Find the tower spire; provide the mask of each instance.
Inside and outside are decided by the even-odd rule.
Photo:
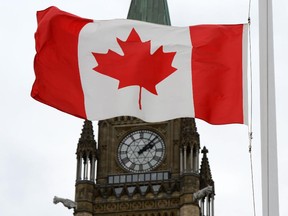
[[[200,189],[204,188],[208,186],[213,186],[214,188],[214,182],[212,178],[212,176],[208,159],[207,155],[208,151],[208,149],[204,146],[201,152],[203,155],[202,162],[201,160],[200,177]]]
[[[82,130],[81,136],[80,136],[78,144],[77,153],[83,151],[87,151],[87,150],[91,151],[95,151],[96,149],[96,142],[94,138],[94,134],[92,122],[88,120],[85,120],[84,123]]]
[[[201,215],[212,216],[214,216],[214,199],[215,193],[214,182],[212,178],[211,172],[208,159],[207,156],[208,151],[206,147],[204,146],[201,152],[203,155],[200,171],[200,191],[196,192],[193,196],[199,201],[199,205],[201,210]],[[198,200],[197,198],[198,195]]]
[[[87,180],[94,181],[95,177],[95,162],[97,158],[97,155],[96,142],[94,138],[94,134],[92,122],[88,120],[85,120],[84,123],[81,135],[79,140],[76,154],[77,156],[77,170],[76,181],[83,180]],[[90,170],[90,173],[87,172]]]
[[[130,6],[127,19],[130,19],[144,21],[159,24],[167,25],[171,25],[168,7],[167,0],[132,0]]]

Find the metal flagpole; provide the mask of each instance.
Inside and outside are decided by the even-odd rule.
[[[261,153],[262,175],[262,204],[263,216],[279,216],[278,184],[278,173],[277,150],[276,117],[275,92],[274,67],[273,33],[272,0],[258,0],[259,8],[259,28],[260,74],[260,89],[261,123]]]

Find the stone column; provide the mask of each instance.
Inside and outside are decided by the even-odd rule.
[[[81,180],[82,166],[82,156],[80,155],[77,160],[77,166],[76,177],[76,181]]]
[[[184,156],[184,163],[183,161],[184,165],[184,173],[188,172],[187,171],[187,146],[184,146],[184,154],[183,152]]]
[[[180,147],[180,174],[184,173],[183,172],[183,154],[182,147]]]
[[[190,171],[193,172],[193,146],[191,146],[190,149]]]
[[[95,179],[95,158],[93,155],[91,158],[91,163],[90,161],[91,165],[90,168],[91,166],[90,173],[90,181],[93,181],[94,183]]]

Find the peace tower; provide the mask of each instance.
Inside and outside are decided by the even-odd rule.
[[[214,185],[207,156],[208,150],[200,147],[199,135],[193,118],[181,118],[162,122],[152,123],[145,122],[133,117],[123,116],[110,119],[99,121],[98,126],[98,141],[94,139],[93,123],[85,119],[77,150],[77,162],[75,200],[77,206],[74,211],[74,216],[202,216],[214,216]],[[132,0],[128,14],[128,18],[166,25],[170,25],[170,19],[166,0]],[[203,154],[200,164],[200,153]]]

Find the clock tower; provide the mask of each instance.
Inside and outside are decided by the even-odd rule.
[[[133,117],[123,116],[99,121],[98,126],[98,142],[94,138],[93,125],[91,121],[85,120],[77,150],[77,162],[75,200],[77,206],[74,211],[74,216],[202,216],[214,216],[214,185],[207,156],[208,150],[204,147],[201,151],[198,131],[193,118],[182,118],[156,123],[148,123]],[[170,21],[166,0],[132,0],[127,18],[169,25]],[[201,165],[199,156],[202,151],[203,155]]]
[[[199,160],[200,144],[194,118],[183,118],[157,123],[147,123],[133,117],[124,116],[100,121],[98,125],[98,147],[94,138],[92,122],[85,120],[77,151],[77,167],[75,200],[77,204],[74,216],[173,216],[197,216],[202,215],[213,216],[214,201],[214,185],[207,156],[208,150],[204,147],[201,151],[203,155],[200,167]]]

